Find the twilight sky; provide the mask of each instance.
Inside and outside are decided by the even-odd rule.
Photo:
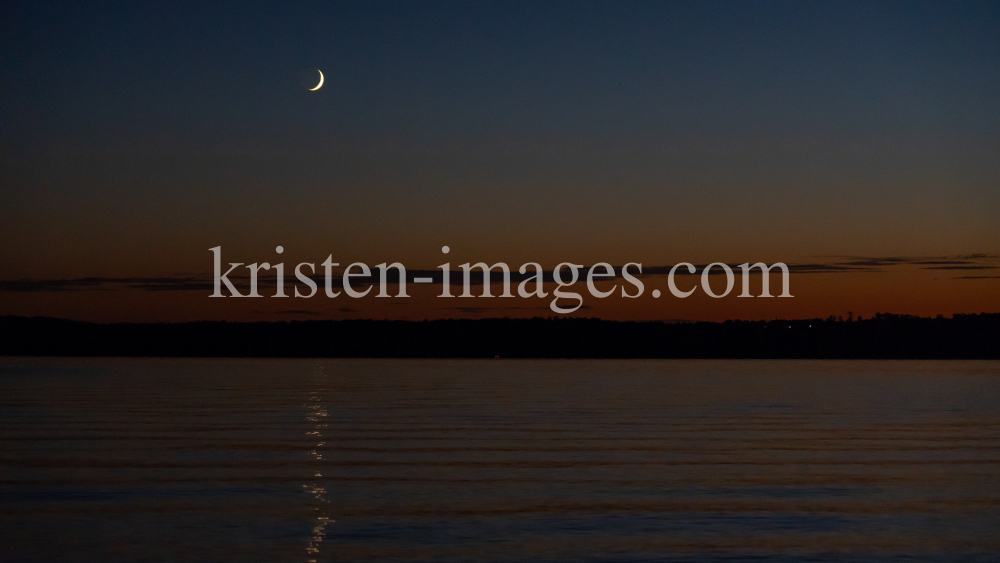
[[[549,315],[548,300],[436,299],[436,288],[424,287],[409,299],[208,299],[203,279],[212,275],[211,247],[222,246],[226,262],[323,262],[402,262],[413,270],[481,261],[593,264],[639,262],[646,268],[705,262],[783,261],[801,267],[792,277],[793,299],[650,298],[652,288],[667,289],[664,276],[648,275],[643,299],[589,299],[576,316],[658,319],[813,317],[833,314],[999,312],[1000,304],[1000,2],[326,2],[140,3],[8,1],[0,7],[0,312],[93,320],[169,321],[194,319],[417,318]],[[324,88],[311,93],[319,68],[327,76]]]

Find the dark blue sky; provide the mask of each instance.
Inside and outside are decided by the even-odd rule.
[[[815,255],[951,254],[1000,251],[1000,21],[1000,2],[375,2],[192,3],[6,2],[0,8],[0,174],[0,235],[6,243],[5,278],[202,270],[207,248],[221,244],[251,257],[278,244],[312,257],[335,252],[366,261],[409,260],[417,267],[433,266],[443,243],[482,259],[651,261],[777,259]],[[321,91],[307,92],[302,77],[319,67],[327,78]]]
[[[994,130],[999,110],[993,101],[1000,87],[1000,9],[995,2],[865,2],[517,3],[223,3],[184,5],[32,2],[4,8],[3,113],[6,141],[42,151],[55,140],[104,145],[147,143],[154,132],[191,147],[230,147],[242,137],[282,142],[308,135],[356,141],[360,137],[400,136],[426,143],[503,135],[568,143],[578,137],[644,144],[652,139],[687,143],[694,131],[763,135],[793,132],[853,137],[863,133],[925,134],[951,127],[969,135]],[[303,97],[298,71],[319,67],[331,78],[321,96]]]

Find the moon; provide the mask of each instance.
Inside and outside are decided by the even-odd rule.
[[[322,71],[318,70],[320,77],[319,83],[313,88],[311,88],[308,90],[313,91],[317,90],[321,88],[324,82],[324,77]]]

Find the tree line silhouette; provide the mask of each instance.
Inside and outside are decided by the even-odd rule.
[[[869,319],[828,319],[667,323],[663,322],[612,321],[593,318],[461,319],[418,321],[362,320],[264,322],[115,323],[100,324],[39,317],[0,316],[0,355],[53,356],[238,357],[489,358],[743,358],[1000,359],[1000,314],[985,313],[932,318],[880,313]]]

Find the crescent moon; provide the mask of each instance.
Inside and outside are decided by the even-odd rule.
[[[319,73],[320,77],[320,81],[319,82],[314,88],[309,89],[310,91],[314,91],[320,89],[322,86],[324,82],[324,78],[323,73],[319,70],[317,69]]]

